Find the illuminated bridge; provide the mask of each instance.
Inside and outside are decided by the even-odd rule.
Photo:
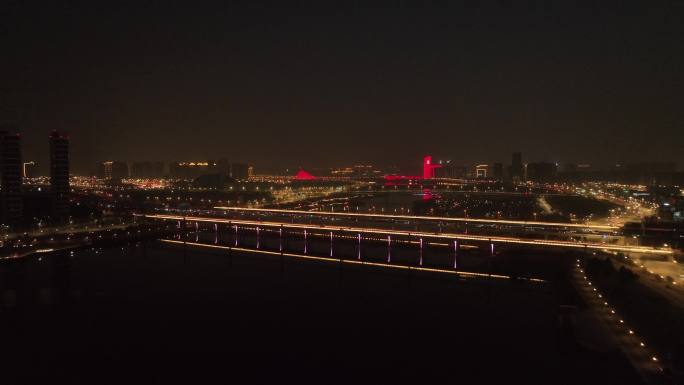
[[[271,231],[279,232],[282,239],[283,231],[289,231],[288,236],[299,235],[306,241],[306,237],[330,237],[332,253],[332,240],[336,238],[364,240],[386,240],[389,245],[393,240],[421,244],[425,241],[437,242],[457,250],[459,246],[475,244],[481,247],[493,249],[495,244],[541,248],[580,250],[600,250],[631,253],[671,255],[674,251],[670,248],[657,248],[642,246],[603,243],[596,241],[585,241],[505,236],[498,236],[448,232],[417,231],[353,225],[330,225],[314,223],[300,223],[293,221],[277,221],[257,220],[246,218],[231,218],[173,215],[150,214],[137,216],[152,220],[175,221],[180,230],[182,225],[193,224],[198,229],[200,224],[211,224],[218,234],[219,225],[237,233],[240,229],[254,231],[258,236],[259,232]],[[406,217],[412,219],[463,220],[458,218]],[[379,216],[375,214],[334,213],[343,216]],[[317,214],[331,215],[327,213],[306,212],[300,214],[313,215]],[[295,210],[260,210],[256,211],[286,211],[290,214]],[[568,227],[585,225],[569,224],[561,224]],[[560,226],[560,224],[542,223],[548,226]],[[505,223],[517,223],[516,221],[501,221]],[[402,218],[405,216],[381,216]],[[239,210],[250,210],[239,207]],[[234,208],[219,208],[225,210]]]
[[[294,210],[282,209],[269,209],[220,206],[206,212],[207,216],[221,216],[238,219],[277,222],[305,223],[341,227],[345,226],[382,228],[394,230],[405,230],[414,233],[420,232],[433,233],[451,233],[469,235],[478,235],[488,238],[494,237],[525,238],[587,243],[615,244],[633,246],[639,246],[640,239],[624,236],[620,227],[609,224],[595,224],[571,223],[474,218],[403,215],[394,215],[371,213]]]
[[[246,212],[258,214],[300,215],[324,217],[377,219],[388,220],[413,221],[454,222],[476,224],[488,224],[527,227],[557,228],[566,229],[575,229],[592,231],[613,232],[620,230],[620,227],[612,225],[588,224],[553,222],[530,221],[472,218],[399,215],[395,215],[364,213],[338,212],[297,210],[232,207],[218,206],[214,208],[218,210],[237,212]]]

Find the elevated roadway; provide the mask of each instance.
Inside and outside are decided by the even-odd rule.
[[[417,231],[357,226],[333,226],[321,224],[312,224],[276,221],[253,220],[247,219],[154,214],[141,215],[138,216],[154,220],[219,224],[234,226],[288,229],[324,232],[328,233],[332,236],[378,235],[385,237],[389,236],[415,238],[436,239],[454,241],[465,241],[495,244],[526,245],[533,247],[558,248],[588,250],[602,250],[646,254],[671,255],[675,252],[670,248],[657,248],[651,247],[575,241],[526,238],[519,237],[479,235],[465,233]]]

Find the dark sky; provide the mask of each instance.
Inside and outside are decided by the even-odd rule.
[[[2,46],[0,94],[0,121],[12,123],[22,132],[25,158],[47,163],[47,135],[54,127],[70,132],[75,172],[86,172],[99,160],[188,160],[224,157],[255,164],[258,169],[281,165],[327,166],[365,162],[411,165],[425,153],[466,161],[510,161],[510,152],[520,149],[526,161],[590,162],[600,164],[646,160],[684,162],[684,1],[569,1],[443,2],[387,2],[385,7],[368,7],[369,1],[346,1],[333,4],[285,2],[231,1],[213,3],[154,1],[112,2],[38,2],[9,0],[0,5]]]

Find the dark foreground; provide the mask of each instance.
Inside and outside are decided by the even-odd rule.
[[[289,260],[282,267],[279,257],[251,254],[233,257],[193,249],[185,258],[181,248],[157,244],[144,251],[140,248],[117,249],[14,263],[0,267],[3,296],[1,311],[2,384],[42,383],[186,383],[351,383],[355,384],[416,383],[613,384],[639,383],[629,364],[617,352],[597,352],[581,346],[557,328],[558,297],[552,285],[539,286],[526,283],[466,281],[440,275],[346,265],[341,272],[336,264]]]

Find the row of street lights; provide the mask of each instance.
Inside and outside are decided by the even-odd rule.
[[[576,259],[575,267],[582,276],[584,282],[591,295],[595,296],[595,301],[599,302],[608,314],[609,317],[613,317],[616,321],[615,328],[626,330],[626,335],[639,342],[637,344],[639,348],[646,349],[646,344],[642,339],[638,338],[633,329],[626,327],[624,320],[617,315],[615,309],[611,307],[604,297],[589,279],[581,265],[580,259]],[[652,353],[647,353],[648,359],[651,363],[655,364],[657,369],[662,372],[663,368],[658,364],[659,360],[657,356],[651,352]]]

